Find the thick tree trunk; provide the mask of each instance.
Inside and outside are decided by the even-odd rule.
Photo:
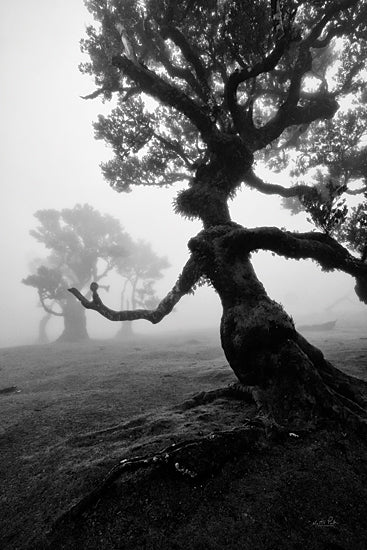
[[[270,299],[256,275],[251,263],[249,254],[231,245],[228,234],[232,223],[202,233],[190,242],[190,248],[200,256],[206,275],[220,296],[223,308],[220,333],[223,350],[229,363],[241,384],[249,390],[260,407],[274,419],[282,423],[310,420],[318,416],[331,415],[349,415],[354,418],[366,416],[366,384],[344,374],[330,364],[320,351],[306,341],[296,330],[292,319],[279,304]]]
[[[84,308],[79,308],[77,302],[71,298],[67,297],[63,308],[64,330],[56,342],[81,342],[90,339],[87,331],[86,314]]]

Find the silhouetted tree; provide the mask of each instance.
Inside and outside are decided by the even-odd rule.
[[[37,289],[41,305],[47,314],[62,317],[64,322],[64,329],[57,341],[80,341],[88,339],[85,311],[78,307],[74,300],[66,290],[72,283],[84,288],[93,281],[101,281],[115,266],[116,261],[128,253],[131,240],[129,236],[123,232],[120,223],[110,215],[102,214],[89,205],[77,205],[73,209],[53,210],[39,210],[35,215],[40,225],[30,232],[33,237],[51,251],[47,259],[33,273],[23,280],[23,283]]]
[[[170,265],[167,259],[163,257],[159,257],[152,249],[149,243],[143,241],[139,241],[132,246],[129,255],[125,258],[118,259],[116,263],[116,269],[123,279],[123,285],[121,293],[121,309],[138,308],[148,308],[152,309],[158,305],[159,299],[154,288],[155,282],[163,277],[162,270],[168,268]],[[131,321],[125,321],[122,325],[116,336],[124,339],[132,336],[133,330]]]
[[[49,343],[49,338],[47,332],[47,326],[52,318],[53,316],[47,311],[42,317],[39,322],[38,330],[38,334],[35,343],[41,345]],[[30,263],[29,267],[29,271],[33,274],[37,272],[38,268],[45,264],[46,260],[39,258],[34,258]],[[49,306],[52,308],[54,304],[50,302]],[[41,302],[38,303],[39,307],[43,307],[42,306]]]
[[[181,0],[90,0],[85,2],[96,21],[96,27],[89,27],[81,48],[91,57],[82,67],[83,72],[94,75],[98,89],[87,97],[117,98],[110,116],[100,116],[95,126],[97,138],[107,141],[116,156],[101,166],[106,179],[116,191],[128,191],[134,185],[164,185],[187,180],[187,188],[177,194],[174,211],[188,218],[202,220],[203,230],[188,242],[191,255],[172,290],[155,309],[112,311],[104,305],[98,294],[98,285],[93,283],[91,301],[74,288],[72,292],[86,308],[94,309],[112,321],[144,319],[157,323],[172,310],[176,303],[199,284],[210,283],[222,301],[221,340],[226,357],[245,391],[270,416],[281,422],[327,414],[366,423],[365,385],[337,370],[295,330],[293,320],[267,295],[252,266],[250,253],[261,248],[289,258],[314,260],[325,270],[342,270],[356,279],[358,297],[367,304],[367,269],[363,245],[357,247],[362,259],[351,254],[335,237],[337,229],[349,235],[342,194],[347,191],[351,177],[344,177],[348,170],[366,184],[366,147],[359,121],[364,115],[367,3],[362,0],[285,0],[273,3],[268,0]],[[299,233],[272,227],[244,228],[230,219],[228,203],[242,184],[264,194],[296,199],[322,231]],[[261,160],[276,168],[288,166],[296,149],[294,178],[320,167],[323,180],[288,186],[265,182],[254,170],[255,162]],[[147,105],[147,95],[156,100]]]

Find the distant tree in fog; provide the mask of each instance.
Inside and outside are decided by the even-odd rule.
[[[47,331],[47,326],[52,318],[54,316],[50,313],[44,311],[44,314],[40,320],[38,327],[38,334],[35,343],[43,345],[49,343],[49,339]],[[38,268],[45,264],[46,260],[39,258],[34,258],[30,263],[29,267],[29,271],[33,274],[37,272]],[[51,301],[48,305],[52,308],[54,304]],[[38,306],[42,308],[42,305],[40,301]]]
[[[21,282],[37,289],[41,305],[47,314],[54,316],[62,317],[64,322],[64,329],[58,341],[80,341],[88,339],[85,311],[78,307],[75,301],[67,291],[68,286],[76,284],[81,287],[88,287],[92,281],[101,281],[115,266],[117,261],[128,255],[132,246],[132,241],[129,235],[123,231],[118,220],[107,214],[102,214],[89,205],[77,205],[73,208],[59,211],[51,209],[37,211],[35,216],[40,225],[29,233],[50,251],[49,255],[30,275]],[[47,316],[43,320],[47,322]]]
[[[123,284],[121,294],[121,309],[127,309],[146,308],[153,309],[158,305],[159,300],[154,287],[155,282],[163,277],[162,270],[167,269],[170,265],[166,258],[158,256],[152,249],[151,245],[144,241],[138,241],[133,247],[129,255],[116,261],[116,270],[122,276]],[[131,320],[123,323],[117,334],[117,338],[125,338],[131,336],[133,332]]]
[[[171,0],[90,0],[85,3],[97,22],[89,27],[81,49],[90,56],[81,69],[96,78],[97,90],[86,97],[116,100],[110,116],[100,116],[95,126],[96,136],[111,146],[115,157],[102,165],[103,176],[114,189],[125,192],[137,185],[163,185],[187,181],[187,186],[177,194],[174,206],[176,213],[202,222],[203,230],[189,241],[190,257],[171,292],[153,309],[125,309],[116,312],[104,306],[95,283],[92,287],[92,299],[71,288],[80,303],[114,321],[145,319],[157,324],[184,295],[194,291],[198,285],[209,284],[217,291],[222,304],[221,339],[224,352],[244,391],[271,419],[280,422],[309,420],[320,414],[366,421],[366,403],[359,390],[362,383],[340,372],[297,332],[290,316],[268,296],[251,265],[251,252],[264,249],[287,258],[312,259],[325,271],[340,270],[355,278],[358,297],[367,304],[367,279],[365,219],[365,201],[349,213],[345,196],[366,190],[366,109],[367,3],[363,0],[284,0],[276,3],[269,0],[204,0],[175,2]],[[301,233],[274,227],[245,228],[231,220],[228,204],[242,184],[259,193],[288,200],[288,207],[305,211],[318,230]],[[262,162],[277,171],[289,169],[283,185],[269,183],[260,176],[256,166]],[[351,253],[342,243],[349,245],[358,256]],[[360,189],[353,187],[352,181],[359,181]]]

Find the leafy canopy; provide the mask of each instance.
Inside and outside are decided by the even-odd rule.
[[[189,189],[181,193],[176,202],[176,209],[185,216],[202,218],[211,200],[219,208],[243,183],[261,192],[284,196],[291,207],[305,209],[316,226],[329,233],[346,236],[340,229],[348,219],[343,194],[354,190],[349,186],[358,179],[366,189],[366,101],[367,3],[363,0],[194,0],[87,0],[86,4],[97,24],[88,28],[86,37],[82,42],[82,51],[89,55],[89,60],[81,66],[82,71],[94,76],[97,88],[88,98],[100,96],[106,101],[116,96],[115,106],[109,116],[100,116],[95,125],[96,136],[111,146],[115,156],[101,167],[105,178],[117,191],[129,191],[132,185],[166,185],[185,180],[189,181]],[[289,188],[268,185],[255,176],[252,167],[255,161],[265,161],[275,170],[290,169],[290,179],[305,180],[311,191],[303,185]],[[352,215],[363,217],[366,208],[362,204]]]
[[[55,302],[62,306],[68,295],[66,289],[72,284],[77,284],[83,287],[93,281],[99,280],[106,276],[115,266],[116,261],[129,253],[132,246],[132,241],[128,234],[123,231],[118,220],[107,214],[102,214],[87,204],[82,205],[78,204],[73,208],[59,211],[52,209],[37,211],[35,216],[39,223],[38,227],[29,233],[50,251],[49,256],[38,265],[36,271],[23,280],[24,284],[36,288],[42,305],[46,309],[46,303]]]

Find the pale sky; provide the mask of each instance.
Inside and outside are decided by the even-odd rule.
[[[95,90],[93,81],[79,73],[78,65],[82,59],[78,44],[90,19],[82,0],[18,0],[14,2],[0,2],[0,61],[1,79],[0,94],[1,128],[0,166],[2,209],[0,220],[1,272],[0,346],[30,343],[35,339],[42,310],[38,308],[36,290],[21,284],[21,279],[29,274],[28,264],[32,259],[47,254],[28,233],[35,226],[34,211],[45,208],[71,208],[77,203],[89,203],[103,213],[108,213],[119,219],[124,227],[133,237],[147,239],[158,254],[167,256],[172,266],[157,287],[161,296],[170,290],[187,258],[187,240],[201,229],[200,223],[187,221],[173,213],[171,202],[177,190],[135,188],[131,194],[118,194],[110,189],[100,173],[99,163],[111,154],[103,143],[94,141],[92,123],[100,112],[108,112],[109,106],[102,104],[100,100],[86,101],[79,97]],[[271,296],[280,301],[297,320],[309,314],[323,317],[323,308],[353,287],[353,281],[342,274],[324,274],[312,263],[280,260],[269,254],[257,254],[254,261],[255,267]],[[302,230],[312,229],[303,216],[292,217],[279,206],[281,201],[246,190],[238,194],[231,207],[234,220],[247,226],[276,225]],[[219,324],[220,314],[219,300],[212,290],[202,289],[193,297],[186,297],[178,305],[173,315],[158,328],[139,321],[139,330],[162,330]],[[92,335],[112,336],[118,327],[88,311]],[[106,300],[111,307],[118,309],[118,280]],[[352,295],[353,307],[360,307]]]

